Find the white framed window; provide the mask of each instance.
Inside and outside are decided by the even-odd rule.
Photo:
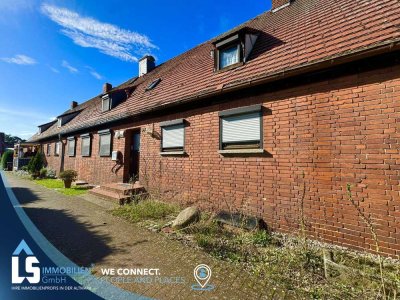
[[[90,157],[91,155],[91,136],[88,134],[83,134],[85,135],[81,135],[81,153],[82,157]]]
[[[51,154],[51,144],[47,144],[47,156],[50,156]]]
[[[111,103],[109,95],[104,95],[102,98],[102,112],[104,112],[110,110],[111,105],[110,105]]]
[[[240,62],[240,44],[234,44],[227,47],[218,50],[219,56],[219,60],[218,58],[219,64],[219,69],[223,69],[232,65],[234,65]]]
[[[110,130],[104,130],[98,132],[99,136],[99,155],[102,156],[110,156],[111,154],[111,144],[112,138]]]
[[[61,143],[60,142],[56,142],[55,145],[55,150],[54,152],[55,156],[59,156],[60,154],[60,147]]]
[[[224,111],[219,113],[220,121],[220,150],[239,149],[262,149],[262,114],[261,105],[252,106],[235,109]]]
[[[72,157],[75,156],[76,146],[76,142],[75,137],[71,137],[67,139],[68,143],[68,156]]]
[[[160,123],[161,131],[161,152],[165,152],[184,151],[185,139],[185,125],[183,119],[179,119],[177,120],[164,122]]]

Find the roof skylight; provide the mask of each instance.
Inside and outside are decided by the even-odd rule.
[[[159,78],[155,80],[147,86],[146,91],[152,90],[153,89],[161,82],[161,78]]]

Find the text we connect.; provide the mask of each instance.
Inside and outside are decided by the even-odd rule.
[[[151,276],[157,276],[161,275],[160,273],[160,269],[152,268],[117,268],[119,269],[111,268],[102,268],[101,271],[102,275],[126,275],[124,276],[130,275]]]

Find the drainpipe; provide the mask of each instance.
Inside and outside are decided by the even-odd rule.
[[[61,146],[60,153],[61,159],[60,164],[60,168],[59,173],[64,171],[64,152],[65,152],[64,148],[65,148],[61,138],[62,137],[61,134],[58,134],[58,138],[60,143],[60,148]]]

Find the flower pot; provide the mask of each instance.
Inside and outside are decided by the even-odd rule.
[[[71,188],[72,180],[63,180],[64,184],[64,187],[67,188]]]

